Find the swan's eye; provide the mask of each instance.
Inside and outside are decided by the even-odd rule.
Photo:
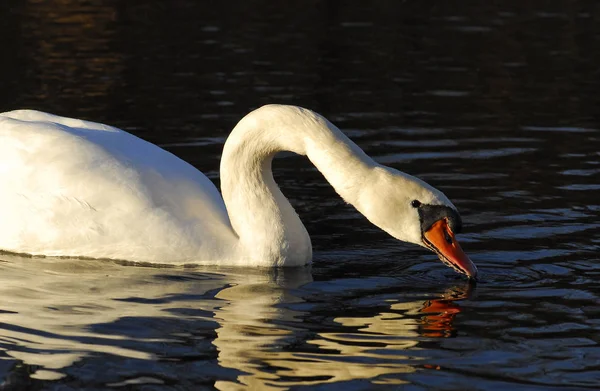
[[[411,201],[411,206],[415,208],[417,208],[421,206],[422,205],[420,201],[416,200],[412,200],[414,201]]]

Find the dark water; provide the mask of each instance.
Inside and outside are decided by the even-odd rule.
[[[277,180],[298,211],[313,238],[314,262],[312,269],[286,270],[193,269],[133,267],[106,262],[30,259],[4,255],[0,259],[0,389],[164,389],[467,390],[575,390],[600,388],[600,277],[598,224],[600,179],[600,66],[600,6],[595,2],[389,2],[353,3],[337,1],[258,2],[9,0],[0,4],[0,111],[26,107],[113,124],[161,145],[190,162],[217,181],[221,145],[235,122],[252,109],[270,102],[304,105],[328,117],[380,162],[419,176],[444,191],[461,210],[466,232],[458,237],[481,271],[481,281],[474,287],[421,248],[396,242],[341,201],[305,159],[287,156],[275,161]]]

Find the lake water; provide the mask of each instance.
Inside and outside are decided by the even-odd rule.
[[[26,107],[113,124],[162,146],[195,165],[217,183],[220,151],[229,131],[244,114],[268,102],[304,105],[328,117],[379,162],[419,176],[445,192],[462,213],[465,230],[458,238],[481,272],[479,284],[470,284],[422,248],[394,241],[342,201],[305,158],[285,155],[275,161],[275,176],[308,228],[315,249],[312,268],[281,270],[137,267],[104,261],[34,259],[0,254],[0,389],[46,389],[393,390],[595,390],[600,388],[600,264],[599,260],[600,113],[600,9],[595,2],[555,1],[547,4],[516,1],[468,3],[299,1],[285,2],[131,2],[127,1],[11,0],[0,6],[0,34],[4,39],[0,67],[0,111]]]

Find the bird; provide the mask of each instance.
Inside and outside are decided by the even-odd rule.
[[[252,111],[238,122],[224,144],[220,165],[220,193],[214,184],[198,169],[171,153],[126,131],[104,124],[25,109],[0,113],[0,251],[35,256],[110,259],[153,264],[196,264],[253,267],[281,267],[306,265],[312,262],[312,244],[307,230],[273,178],[272,161],[277,152],[286,151],[307,156],[345,202],[353,206],[372,223],[396,239],[429,248],[447,265],[471,278],[477,277],[477,268],[462,249],[455,236],[461,230],[462,222],[457,209],[442,192],[416,177],[376,162],[325,117],[306,108],[270,103]]]

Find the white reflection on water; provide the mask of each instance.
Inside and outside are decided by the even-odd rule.
[[[85,261],[77,262],[58,260],[22,259],[4,256],[8,262],[2,264],[0,293],[3,298],[0,317],[3,325],[1,333],[4,346],[10,346],[7,350],[8,355],[31,365],[39,365],[48,369],[60,369],[71,365],[90,352],[100,352],[135,358],[150,359],[153,354],[125,348],[118,343],[125,337],[117,335],[97,335],[88,331],[87,327],[93,324],[113,321],[124,315],[130,316],[142,313],[147,316],[160,314],[160,308],[127,304],[126,309],[113,299],[138,294],[144,287],[143,269],[121,268],[113,264],[102,264]],[[152,289],[152,295],[157,296],[166,294],[172,287],[156,285]]]
[[[7,355],[30,365],[36,365],[44,369],[44,378],[60,378],[61,370],[94,353],[101,353],[136,359],[155,360],[158,353],[151,347],[170,342],[172,338],[168,332],[161,335],[144,330],[142,323],[139,330],[133,330],[105,327],[106,332],[98,331],[98,325],[107,325],[126,317],[153,317],[168,318],[177,316],[165,310],[175,305],[179,308],[196,308],[200,306],[209,311],[214,310],[216,302],[208,297],[203,300],[193,300],[212,289],[221,288],[226,284],[217,274],[212,278],[204,278],[161,280],[159,276],[170,273],[168,269],[123,266],[110,262],[80,260],[25,258],[3,255],[0,267],[0,311],[0,341]],[[170,300],[175,296],[184,293],[193,294],[189,300]]]
[[[133,364],[124,373],[100,374],[101,384],[115,386],[137,383],[161,384],[166,372],[185,370],[182,363],[190,359],[214,363],[205,367],[203,376],[212,376],[218,389],[279,389],[291,386],[342,382],[359,379],[369,379],[376,383],[404,383],[397,375],[416,371],[415,363],[420,360],[418,342],[423,336],[443,337],[452,332],[452,319],[459,310],[451,301],[464,296],[465,292],[448,291],[448,297],[429,301],[399,302],[389,299],[387,309],[373,316],[350,313],[331,318],[326,325],[304,320],[312,308],[301,297],[316,293],[309,267],[292,270],[192,269],[127,266],[106,261],[25,258],[2,254],[0,269],[0,346],[5,356],[32,367],[30,377],[49,381],[77,375],[76,368],[84,366],[87,371],[105,371],[94,359],[100,356],[105,362],[125,360],[149,363],[143,371]],[[325,298],[320,306],[335,306],[335,298]],[[233,372],[213,374],[217,368],[231,368]],[[206,340],[204,345],[191,342],[195,340]],[[201,335],[198,330],[211,331]]]
[[[305,269],[306,274],[298,273],[294,278],[283,281],[264,280],[260,283],[253,282],[222,290],[216,296],[229,302],[216,315],[220,320],[221,328],[217,330],[218,337],[213,341],[219,350],[219,361],[221,365],[246,372],[234,381],[218,381],[216,387],[221,390],[255,389],[266,390],[280,390],[300,384],[304,386],[360,380],[370,380],[376,384],[406,384],[405,380],[397,376],[417,371],[418,367],[427,367],[427,363],[419,363],[428,354],[417,346],[424,337],[447,337],[453,332],[452,321],[460,309],[453,301],[467,297],[470,293],[470,286],[449,289],[442,297],[427,301],[397,302],[389,300],[389,311],[379,313],[375,316],[359,316],[355,313],[333,318],[333,323],[320,325],[325,331],[309,331],[316,326],[306,327],[302,323],[305,312],[287,308],[278,304],[299,303],[301,299],[290,294],[290,290],[301,289],[313,280]],[[324,300],[333,306],[337,300]],[[303,345],[302,349],[293,347]]]

